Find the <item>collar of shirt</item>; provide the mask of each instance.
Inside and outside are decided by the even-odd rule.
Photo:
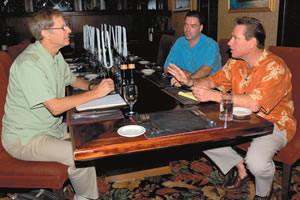
[[[51,65],[55,63],[53,62],[56,62],[58,55],[59,57],[60,52],[58,52],[53,58],[50,54],[42,45],[39,41],[37,41],[33,44],[37,46],[38,50],[40,50],[40,58],[44,58],[42,59],[44,60]]]

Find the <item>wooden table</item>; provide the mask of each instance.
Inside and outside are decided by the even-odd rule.
[[[221,144],[225,145],[225,142],[232,141],[238,142],[245,138],[251,138],[272,133],[273,127],[272,123],[252,113],[249,120],[235,120],[228,122],[226,129],[203,130],[198,132],[160,138],[146,139],[143,135],[141,136],[130,138],[119,136],[116,130],[121,126],[134,123],[131,120],[127,119],[94,123],[71,125],[71,132],[74,149],[74,159],[77,161],[83,161],[90,160],[112,156],[121,155],[136,152],[141,152],[191,144],[214,143],[222,141]],[[204,112],[210,119],[222,124],[225,123],[218,119],[218,104],[206,104],[208,103],[198,105],[200,110]]]
[[[85,161],[92,161],[91,164],[97,166],[97,174],[105,177],[106,182],[130,179],[172,173],[168,162],[183,159],[193,159],[199,156],[203,150],[216,147],[239,144],[250,141],[254,137],[260,136],[272,133],[273,127],[272,123],[252,113],[249,120],[239,121],[235,120],[228,122],[226,129],[222,128],[212,130],[208,130],[161,138],[146,139],[143,135],[138,137],[130,138],[119,136],[117,132],[118,128],[124,125],[133,124],[129,119],[123,119],[112,121],[71,125],[70,128],[74,153],[74,159],[78,165],[88,163]],[[176,109],[182,105],[177,101],[150,81],[140,76],[137,76],[137,81],[139,88],[139,98],[133,109],[139,113],[145,113]],[[202,103],[197,106],[211,119],[223,126],[224,122],[218,119],[219,111],[219,105],[215,103]]]

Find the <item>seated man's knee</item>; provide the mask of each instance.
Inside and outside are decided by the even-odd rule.
[[[265,161],[257,159],[245,159],[245,163],[250,172],[255,176],[265,176],[267,174],[273,174],[275,169],[274,163],[271,161]]]

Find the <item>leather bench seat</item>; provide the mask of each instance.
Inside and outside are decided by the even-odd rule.
[[[68,178],[68,174],[66,173],[67,167],[61,164],[53,162],[38,162],[24,161],[16,159],[12,157],[5,151],[1,144],[0,151],[0,175],[1,179],[0,183],[0,187],[24,188],[24,185],[26,185],[26,188],[50,188],[61,189],[62,185]]]

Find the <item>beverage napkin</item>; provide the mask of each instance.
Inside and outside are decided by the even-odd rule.
[[[186,97],[193,100],[198,101],[198,99],[194,96],[192,92],[187,92],[179,91],[178,94],[179,95]]]

